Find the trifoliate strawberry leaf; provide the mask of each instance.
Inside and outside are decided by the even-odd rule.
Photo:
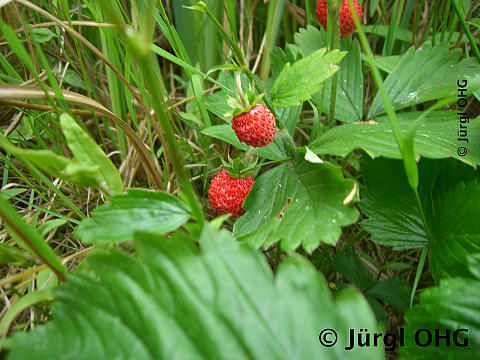
[[[383,359],[383,346],[345,350],[350,328],[377,329],[373,315],[365,299],[353,288],[346,289],[333,300],[325,281],[308,261],[296,254],[282,261],[274,277],[264,256],[247,245],[240,245],[226,232],[217,232],[207,226],[200,237],[200,252],[186,233],[177,232],[170,238],[137,234],[135,257],[113,250],[89,256],[88,263],[93,274],[78,272],[69,276],[69,281],[55,290],[56,302],[52,305],[53,319],[45,325],[36,326],[32,332],[17,332],[11,339],[9,360],[59,359],[237,359]],[[338,335],[338,342],[333,348],[320,345],[318,337],[322,329],[334,329]]]
[[[274,217],[281,216],[282,220],[277,229],[277,234],[281,239],[281,247],[287,251],[293,250],[302,245],[307,252],[311,252],[322,243],[335,244],[341,234],[341,227],[350,225],[357,219],[358,211],[352,205],[356,198],[356,182],[350,179],[344,179],[340,169],[326,162],[322,163],[311,163],[304,159],[305,154],[298,151],[293,161],[278,166],[264,173],[257,178],[243,205],[246,212],[235,224],[234,233],[238,238],[249,234],[264,226]]]
[[[346,53],[338,50],[333,50],[327,53],[325,47],[298,61],[291,65],[287,63],[280,74],[275,81],[271,90],[271,97],[274,106],[283,107],[288,107],[300,105],[304,101],[309,100],[311,96],[320,90],[323,82],[337,72],[339,68],[336,64],[340,62]]]
[[[338,65],[339,67],[335,113],[335,118],[347,123],[361,121],[363,117],[363,108],[364,86],[360,46],[356,40],[348,39],[341,39],[340,45],[340,49],[348,52]],[[324,31],[312,26],[308,26],[307,29],[301,29],[295,36],[295,42],[301,49],[305,57],[326,44],[326,34]],[[329,113],[331,89],[331,79],[324,82],[321,90],[312,96],[312,102],[321,110],[325,113]]]
[[[75,230],[75,236],[87,243],[92,242],[100,243],[107,242],[116,242],[132,240],[134,232],[139,231],[144,231],[158,234],[162,234],[170,232],[176,229],[190,219],[190,213],[188,207],[177,198],[164,192],[157,191],[157,192],[140,189],[129,189],[127,193],[113,196],[110,203],[100,206],[93,211],[92,217],[83,221]]]
[[[408,325],[405,330],[405,346],[400,348],[403,359],[476,359],[480,357],[480,309],[480,283],[479,279],[452,278],[441,280],[440,285],[424,290],[420,296],[420,305],[409,310],[406,314],[406,321]],[[428,339],[427,331],[421,329],[427,329],[432,335],[432,343],[428,346],[418,346],[415,341],[415,335],[418,331],[418,339],[422,344],[426,344]],[[438,338],[438,346],[435,345],[436,332],[442,335],[446,335],[448,330],[449,346],[445,338]],[[471,272],[476,273],[480,272],[480,267],[478,263],[471,262]]]
[[[480,196],[479,171],[452,159],[444,160],[435,160],[421,159],[419,163],[419,184],[418,191],[427,223],[428,232],[425,228],[414,194],[407,183],[402,161],[396,160],[376,159],[378,160],[366,160],[362,167],[364,176],[365,188],[361,191],[362,197],[360,207],[369,218],[360,224],[363,228],[372,234],[371,240],[400,249],[430,246],[429,261],[434,277],[438,279],[450,276],[468,276],[469,272],[466,266],[466,257],[469,253],[480,252]]]
[[[416,155],[431,158],[443,158],[452,157],[473,165],[480,164],[480,117],[476,119],[471,119],[468,125],[468,142],[458,141],[459,117],[456,111],[440,111],[430,113],[417,131],[414,140],[414,148]],[[338,126],[326,132],[310,145],[312,150],[318,154],[329,154],[345,156],[355,149],[362,149],[373,157],[384,157],[400,159],[401,155],[394,137],[392,129],[386,116],[380,116],[371,123],[348,124]],[[397,114],[401,130],[404,136],[407,132],[408,127],[422,112],[408,112]],[[467,152],[461,157],[458,152],[460,147],[464,147]]]
[[[463,79],[467,76],[472,76],[480,74],[480,64],[472,57],[459,61],[462,56],[462,50],[458,48],[450,51],[448,43],[444,43],[434,46],[429,42],[423,44],[416,51],[413,46],[403,56],[391,73],[385,80],[385,85],[395,109],[400,109],[424,102],[451,96],[457,94],[457,81]],[[367,118],[369,120],[385,112],[383,102],[379,93],[377,94],[370,108]]]

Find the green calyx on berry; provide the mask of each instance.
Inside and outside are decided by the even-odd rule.
[[[228,171],[229,175],[233,178],[247,178],[253,175],[257,164],[258,160],[257,156],[253,154],[254,148],[250,148],[248,151],[232,160],[230,156],[228,156],[228,163],[222,159],[222,167]]]
[[[255,86],[251,83],[246,91],[245,95],[242,89],[241,78],[241,73],[237,71],[236,76],[237,97],[232,97],[228,96],[227,103],[231,110],[224,115],[225,117],[229,117],[242,114],[248,112],[260,102],[264,95],[265,94],[255,94]]]
[[[231,109],[231,110],[224,115],[225,117],[229,117],[242,114],[248,112],[255,106],[260,102],[264,95],[262,94],[256,95],[254,91],[252,86],[249,86],[246,92],[246,96],[244,95],[237,97],[227,97],[227,103]],[[242,101],[242,96],[244,97]]]

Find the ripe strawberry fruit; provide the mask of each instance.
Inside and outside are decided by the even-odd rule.
[[[233,116],[231,125],[237,136],[240,142],[244,142],[248,145],[255,147],[261,147],[270,143],[274,140],[276,127],[274,117],[270,110],[261,104],[257,104],[248,111]]]
[[[221,170],[211,182],[208,193],[210,202],[213,208],[219,215],[231,213],[236,219],[245,213],[244,209],[242,207],[244,201],[248,193],[254,184],[254,180],[252,176],[245,178],[232,178],[229,174],[227,170]]]
[[[355,31],[356,28],[353,19],[352,14],[350,10],[349,5],[347,0],[342,0],[342,5],[340,11],[339,17],[340,29],[340,35],[345,38]],[[326,0],[318,0],[316,8],[316,12],[318,20],[325,30],[327,25],[327,5]],[[362,8],[358,2],[358,0],[352,0],[358,16],[361,19],[363,15],[363,11]]]

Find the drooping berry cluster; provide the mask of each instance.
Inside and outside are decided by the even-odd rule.
[[[244,142],[248,145],[255,147],[261,147],[267,145],[273,141],[275,137],[276,126],[275,123],[275,119],[271,111],[262,104],[257,104],[248,111],[237,115],[234,115],[232,121],[232,127],[236,134],[240,142]]]
[[[350,10],[349,5],[347,0],[342,0],[342,3],[339,16],[340,16],[339,22],[340,24],[340,35],[345,38],[355,31],[356,28],[354,22],[352,14]],[[319,21],[322,26],[326,31],[327,23],[327,15],[328,13],[326,0],[318,0],[316,8],[316,14]],[[359,18],[363,18],[363,10],[357,0],[353,0],[353,3]]]
[[[236,218],[240,217],[245,212],[242,206],[246,196],[254,184],[254,180],[251,176],[247,178],[232,178],[229,174],[227,170],[222,170],[211,182],[208,193],[210,202],[213,208],[219,215],[231,213]]]

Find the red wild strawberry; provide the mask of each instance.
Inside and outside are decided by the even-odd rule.
[[[244,209],[242,207],[244,201],[247,195],[254,183],[253,177],[243,178],[232,178],[229,174],[227,170],[221,170],[211,182],[209,190],[208,189],[209,200],[217,214],[221,215],[231,213],[236,219],[245,213]]]
[[[350,10],[349,5],[347,0],[342,0],[342,5],[340,11],[339,17],[340,29],[340,35],[345,38],[355,31],[356,28],[353,19],[352,14]],[[326,0],[318,0],[316,8],[316,12],[318,20],[325,30],[327,25],[327,5]],[[358,2],[358,0],[353,0],[353,4],[356,10],[358,17],[362,19],[363,13],[362,8]]]
[[[231,124],[240,142],[244,142],[248,145],[255,147],[261,147],[270,143],[274,140],[276,127],[274,117],[270,110],[261,104],[257,104],[248,111],[237,115],[234,115]]]

